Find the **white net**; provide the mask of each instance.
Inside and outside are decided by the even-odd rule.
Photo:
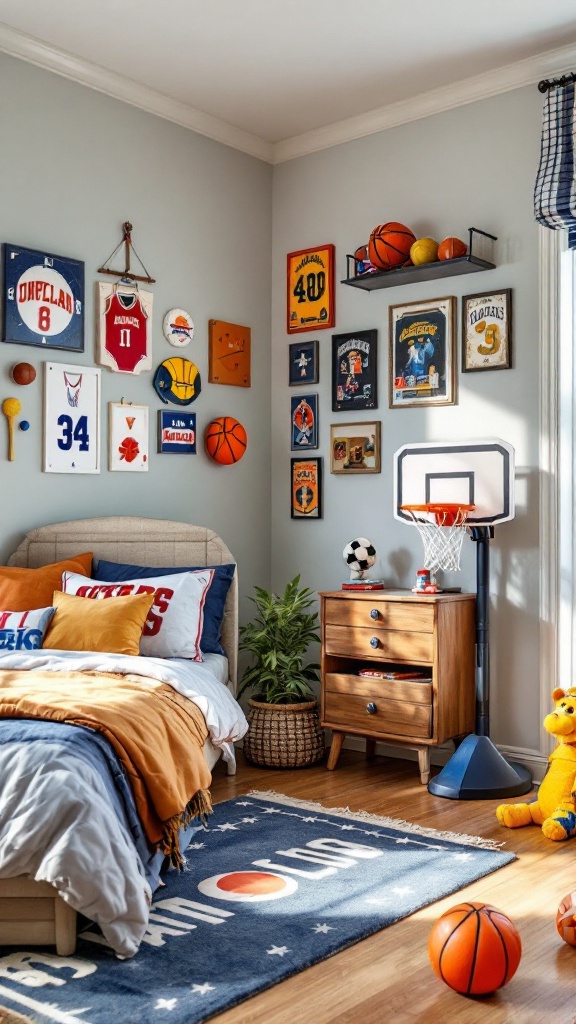
[[[405,507],[421,537],[424,550],[424,567],[431,570],[432,577],[439,568],[445,571],[459,571],[461,551],[464,537],[466,533],[467,508],[428,510],[421,509],[417,510]]]

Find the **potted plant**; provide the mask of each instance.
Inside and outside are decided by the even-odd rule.
[[[318,680],[319,664],[303,664],[311,643],[320,642],[318,613],[310,608],[314,603],[314,591],[300,585],[300,574],[285,586],[281,597],[256,585],[255,596],[249,599],[256,605],[257,613],[253,621],[240,627],[239,649],[252,654],[252,663],[244,673],[238,696],[250,689],[253,695],[249,701],[248,721],[251,727],[244,739],[244,754],[250,762],[263,767],[303,767],[317,763],[324,755],[324,735],[319,723],[318,706],[311,684]]]

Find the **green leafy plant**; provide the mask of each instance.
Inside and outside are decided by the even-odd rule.
[[[302,665],[311,643],[321,641],[318,633],[319,619],[316,611],[309,611],[315,600],[314,591],[300,586],[300,574],[286,585],[283,596],[278,596],[258,586],[254,587],[256,596],[249,599],[256,605],[257,613],[253,621],[240,627],[239,649],[247,651],[253,656],[253,664],[244,672],[238,696],[250,689],[254,698],[268,704],[289,704],[316,699],[310,684],[318,679],[319,664]]]

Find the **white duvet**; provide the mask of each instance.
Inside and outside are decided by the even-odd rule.
[[[88,764],[61,751],[47,763],[38,758],[34,743],[0,744],[0,879],[23,874],[54,885],[69,904],[99,925],[107,942],[119,956],[128,957],[136,953],[147,925],[151,892],[131,836],[113,811],[106,790],[96,771]],[[97,671],[144,675],[169,685],[192,700],[204,714],[211,740],[227,760],[234,759],[233,743],[244,735],[248,726],[241,708],[211,669],[209,661],[203,663],[96,653],[40,652],[0,654],[0,669],[41,669],[57,671]]]

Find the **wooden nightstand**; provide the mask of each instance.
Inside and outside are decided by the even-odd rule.
[[[368,592],[335,591],[321,594],[322,665],[321,724],[334,732],[327,768],[335,769],[346,733],[366,736],[368,756],[373,756],[377,739],[417,749],[421,783],[428,784],[430,773],[430,748],[475,731],[475,594],[448,594],[422,595],[400,589]],[[426,670],[432,682],[374,679],[358,676],[362,667],[386,670],[413,668]]]

